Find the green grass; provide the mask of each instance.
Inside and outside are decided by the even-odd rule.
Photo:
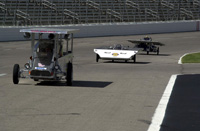
[[[182,63],[200,63],[200,53],[192,53],[194,54],[189,54],[183,57],[182,59]]]

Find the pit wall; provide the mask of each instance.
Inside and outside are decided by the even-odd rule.
[[[51,28],[74,29],[78,29],[81,31],[73,36],[78,37],[89,37],[110,36],[119,36],[130,35],[151,34],[167,33],[184,32],[190,32],[199,31],[200,29],[200,22],[198,21],[171,21],[169,22],[154,22],[134,23],[118,23],[94,24],[74,25],[58,26],[60,25],[54,26],[24,26],[16,27],[12,26],[0,27],[0,41],[18,41],[25,40],[23,37],[23,33],[18,32],[20,29],[29,28]]]

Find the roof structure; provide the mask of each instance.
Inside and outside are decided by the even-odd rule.
[[[78,29],[65,29],[51,28],[32,28],[28,29],[21,29],[20,32],[36,33],[42,33],[51,34],[49,33],[54,34],[70,34],[75,33],[79,31]]]

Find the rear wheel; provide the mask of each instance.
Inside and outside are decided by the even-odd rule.
[[[136,60],[136,55],[134,55],[133,57],[133,61],[135,64]]]
[[[159,55],[159,46],[157,50],[157,55]]]
[[[13,82],[14,84],[18,84],[19,82],[19,74],[20,68],[18,64],[15,64],[13,68]]]
[[[67,70],[67,79],[66,77],[67,81],[67,85],[69,86],[72,86],[73,80],[73,67],[72,63],[68,63]]]
[[[147,46],[146,51],[147,51],[147,55],[149,55],[150,50],[151,52],[150,46]]]
[[[98,56],[100,55],[96,54],[96,62],[98,62],[100,57]]]

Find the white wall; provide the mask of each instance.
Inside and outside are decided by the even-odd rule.
[[[199,31],[200,26],[200,22],[198,21],[181,21],[177,22],[159,22],[131,23],[125,23],[105,24],[98,24],[78,25],[58,26],[41,26],[41,27],[56,28],[61,28],[80,29],[80,33],[75,34],[75,37],[86,37],[103,36],[132,35],[144,34],[161,33],[167,33],[182,32],[195,31]],[[15,27],[11,26],[13,27],[0,27],[0,41],[7,41],[26,40],[23,38],[23,34],[18,31],[23,28],[35,28],[36,26],[22,27]],[[38,25],[37,27],[41,28],[39,26]]]

